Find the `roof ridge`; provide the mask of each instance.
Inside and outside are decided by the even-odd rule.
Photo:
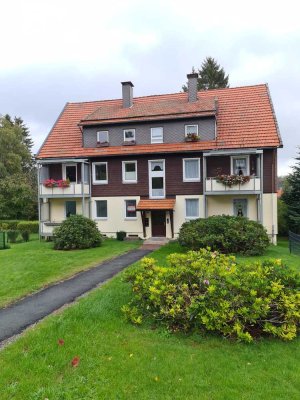
[[[226,90],[230,90],[246,88],[257,87],[263,86],[267,87],[267,83],[260,83],[262,84],[247,85],[239,86],[224,88],[217,88],[205,90],[201,90],[197,92],[199,93],[205,93],[215,91]],[[133,101],[135,99],[142,99],[152,97],[161,97],[165,96],[182,95],[186,94],[188,92],[171,92],[173,93],[154,94],[142,96],[133,97]],[[106,99],[89,101],[75,102],[68,102],[68,104],[90,104],[102,102],[109,102],[122,101],[122,98],[114,98],[112,99]]]

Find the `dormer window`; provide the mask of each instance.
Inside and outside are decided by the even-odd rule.
[[[193,136],[198,136],[198,124],[194,124],[196,125],[185,125],[185,135],[186,137]]]
[[[98,131],[97,134],[97,144],[103,145],[104,144],[108,144],[109,142],[109,135],[108,131]]]
[[[155,128],[151,128],[151,142],[152,144],[159,143],[163,143],[163,127],[153,127]]]
[[[126,129],[122,132],[124,132],[124,142],[135,143],[135,129]]]

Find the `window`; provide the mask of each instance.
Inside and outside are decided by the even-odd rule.
[[[100,219],[107,219],[107,200],[97,200],[96,203],[96,217]]]
[[[151,143],[163,143],[163,127],[154,127],[156,128],[151,128]]]
[[[188,219],[192,219],[199,218],[199,199],[187,199],[185,200],[186,204],[186,218]]]
[[[198,158],[191,158],[189,159],[183,159],[183,181],[191,182],[200,181],[200,159]]]
[[[66,201],[65,204],[66,217],[68,218],[71,215],[76,215],[76,201]]]
[[[108,162],[95,162],[97,163],[93,163],[93,183],[96,184],[107,184],[108,182],[107,163]]]
[[[247,199],[234,199],[233,202],[233,208],[234,216],[247,217],[247,209],[248,204]]]
[[[235,157],[231,157],[231,173],[235,175],[245,175],[245,176],[249,175],[249,156],[233,156]]]
[[[125,218],[128,219],[136,219],[137,215],[136,214],[136,200],[125,200]]]
[[[122,168],[123,182],[128,183],[137,183],[137,161],[123,161],[122,164]]]
[[[196,124],[194,125],[185,125],[185,136],[192,135],[198,136],[198,125]]]
[[[127,129],[123,131],[124,133],[124,142],[134,142],[135,140],[135,129]]]
[[[149,184],[150,192],[149,196],[152,198],[164,198],[165,196],[165,164],[164,160],[157,160],[153,161],[149,161]]]
[[[97,143],[102,144],[109,143],[109,135],[108,131],[98,131],[97,134]]]
[[[63,164],[63,179],[67,179],[72,183],[77,183],[77,165],[75,164]]]

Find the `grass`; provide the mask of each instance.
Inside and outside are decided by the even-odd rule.
[[[69,277],[82,270],[87,269],[96,264],[104,260],[111,258],[141,245],[141,242],[135,241],[125,241],[123,242],[111,239],[106,239],[101,247],[89,249],[72,251],[53,251],[53,243],[44,241],[40,242],[37,237],[26,243],[11,244],[11,248],[7,250],[0,250],[0,308],[24,296],[52,283]]]
[[[130,286],[121,280],[123,274],[120,274],[105,285],[60,314],[46,319],[0,353],[0,386],[1,400],[84,400],[94,399],[121,400],[174,400],[178,399],[193,400],[197,399],[206,400],[295,400],[300,398],[300,359],[296,356],[300,350],[300,340],[287,343],[278,340],[264,339],[252,345],[238,343],[210,335],[203,336],[197,335],[186,336],[180,335],[171,335],[161,329],[153,330],[148,326],[135,327],[125,321],[119,308],[130,300]],[[152,254],[160,263],[164,262],[166,255],[181,248],[175,243],[171,243]],[[71,367],[71,360],[76,356],[81,357],[78,368]],[[62,346],[58,346],[57,341],[61,337],[66,343]],[[275,248],[271,247],[269,251],[273,254]]]

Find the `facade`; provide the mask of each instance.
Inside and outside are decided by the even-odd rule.
[[[40,234],[45,237],[53,235],[53,229],[72,213],[82,214],[96,221],[100,231],[107,236],[115,236],[117,231],[124,230],[128,237],[148,238],[154,236],[176,237],[182,224],[187,220],[223,214],[244,216],[262,223],[266,228],[272,242],[276,244],[277,226],[277,150],[282,144],[270,96],[267,85],[220,89],[197,92],[197,74],[188,74],[188,92],[134,98],[132,82],[122,82],[122,99],[79,103],[67,103],[37,155],[39,187]]]

